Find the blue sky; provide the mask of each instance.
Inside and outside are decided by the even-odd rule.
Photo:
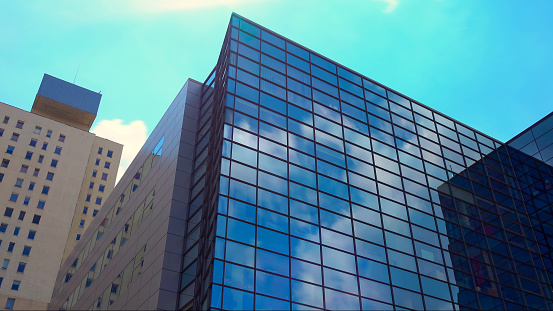
[[[26,1],[0,0],[0,101],[26,110],[30,109],[44,72],[72,82],[78,69],[76,84],[104,94],[95,126],[102,122],[115,131],[126,125],[141,124],[142,138],[151,131],[188,77],[203,81],[215,64],[231,12],[235,12],[456,119],[502,141],[506,141],[553,110],[549,93],[553,88],[553,1],[399,0],[205,0],[201,1],[167,0]],[[136,138],[119,137],[130,145],[139,143]]]

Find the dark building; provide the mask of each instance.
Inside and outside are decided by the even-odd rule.
[[[552,168],[544,162],[500,142],[233,13],[216,67],[205,83],[187,82],[111,195],[100,214],[60,270],[50,309],[150,309],[303,310],[307,309],[380,310],[407,309],[420,310],[553,309],[551,284],[552,202]]]

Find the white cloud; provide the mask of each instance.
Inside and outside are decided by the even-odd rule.
[[[386,3],[387,5],[383,12],[388,13],[390,13],[394,11],[397,7],[399,3],[399,0],[374,0],[372,1],[377,1]]]
[[[120,164],[116,181],[117,183],[145,142],[147,137],[147,129],[145,123],[140,120],[133,121],[128,124],[123,124],[123,120],[119,119],[115,119],[113,120],[102,120],[95,125],[91,131],[93,133],[99,136],[116,142],[124,145]]]

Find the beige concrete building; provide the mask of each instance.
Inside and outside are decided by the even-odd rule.
[[[104,201],[113,189],[123,146],[88,132],[96,116],[101,95],[45,74],[31,111],[25,111],[0,102],[0,263],[0,308],[13,309],[46,309],[51,298],[58,269],[100,209]]]

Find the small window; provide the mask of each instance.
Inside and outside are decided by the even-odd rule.
[[[100,160],[98,157],[95,161],[95,165],[98,166],[100,164]]]
[[[104,192],[105,188],[105,185],[100,184],[98,189],[100,192]]]
[[[4,174],[2,173],[0,173],[0,182],[2,182],[4,177]]]
[[[62,147],[56,146],[54,153],[59,155],[60,154],[61,154]]]
[[[18,120],[16,124],[16,128],[22,129],[24,124],[24,121]]]
[[[34,132],[36,134],[40,134],[42,129],[40,126],[36,126]]]
[[[80,220],[80,222],[79,227],[82,228],[84,227],[85,221],[86,220]]]
[[[30,191],[34,190],[35,183],[34,182],[31,182],[30,181],[29,186],[28,190],[32,190]]]
[[[8,146],[6,152],[6,153],[11,154],[13,154],[15,147],[13,146]]]
[[[48,130],[46,136],[47,137],[49,137],[47,138],[51,137],[52,133],[52,130]]]
[[[46,178],[46,180],[52,181],[54,177],[54,173],[50,172],[48,172]]]
[[[14,186],[17,187],[22,187],[22,185],[24,181],[23,179],[19,178],[18,177]]]
[[[31,246],[24,246],[23,250],[22,255],[27,256],[31,255],[30,254],[31,248]]]
[[[88,207],[83,207],[83,212],[81,213],[86,214],[87,214],[88,210]]]
[[[6,207],[5,211],[4,216],[9,217],[11,217],[13,213],[14,209],[9,207]]]
[[[103,180],[107,180],[107,178],[108,174],[106,173],[102,173],[102,175],[101,179]]]
[[[12,193],[10,197],[9,201],[13,202],[17,202],[18,196],[20,194],[16,193]]]
[[[20,211],[20,213],[18,219],[20,220],[24,220],[24,219],[26,212],[24,211]]]
[[[103,148],[101,147],[99,147],[98,152],[98,154],[102,154],[103,152]]]
[[[66,136],[62,134],[60,134],[58,140],[58,141],[63,142],[65,141]]]
[[[89,185],[89,189],[93,189],[94,185],[94,182],[90,182]]]
[[[107,156],[107,157],[112,158],[113,154],[113,151],[109,150],[108,149]]]
[[[9,265],[9,261],[8,259],[4,259],[1,269],[5,270],[7,269]]]
[[[77,234],[76,237],[77,242],[79,239],[80,241],[81,235],[81,234]]]
[[[44,142],[42,146],[42,150],[47,150],[48,144],[47,142]]]
[[[15,227],[14,230],[13,234],[14,236],[18,236],[21,228],[19,227]]]
[[[27,196],[27,197],[24,198],[24,200],[23,204],[25,205],[29,205],[30,200],[31,198]]]
[[[32,230],[30,230],[28,234],[28,239],[34,240],[36,235],[36,231]]]
[[[95,201],[96,204],[100,205],[102,202],[102,198],[101,197],[97,197]]]
[[[59,160],[53,159],[52,158],[51,165],[53,167],[57,167],[58,161]]]
[[[27,151],[25,157],[25,159],[30,160],[32,159],[33,152]]]
[[[68,273],[67,273],[65,277],[65,283],[69,282],[73,275],[74,274]]]
[[[93,210],[93,214],[92,214],[94,218],[97,214],[98,214],[99,210],[95,209]]]
[[[91,196],[92,195],[88,194],[87,193],[85,201],[86,200],[88,202],[90,202],[91,198]]]
[[[30,146],[35,147],[36,147],[38,141],[35,139],[31,139],[31,140],[29,144]]]
[[[110,168],[110,164],[112,163],[106,161],[104,167],[105,168],[109,169]]]
[[[4,133],[4,129],[2,128],[0,128],[0,137],[2,137]]]
[[[35,168],[33,175],[33,176],[37,177],[39,175],[40,169],[39,168]]]
[[[44,209],[45,205],[45,201],[39,200],[38,205],[37,203],[37,208],[40,209]]]
[[[5,309],[13,309],[15,304],[15,299],[11,298],[8,298],[6,302]]]
[[[42,216],[38,215],[35,214],[32,221],[33,224],[39,224],[41,217]]]
[[[4,124],[7,124],[9,121],[10,117],[9,116],[5,116],[4,120],[3,121]]]
[[[95,169],[92,173],[92,177],[96,177],[97,176],[97,172]],[[9,161],[8,162],[9,164]]]
[[[11,287],[12,290],[18,291],[19,287],[20,287],[21,281],[15,280],[14,280]]]
[[[20,172],[25,173],[27,173],[29,166],[25,165],[22,165],[20,169]]]
[[[43,194],[44,194],[48,195],[50,188],[49,186],[43,186],[42,193]]]
[[[17,142],[19,138],[20,135],[19,134],[14,132],[12,135],[11,140]]]
[[[8,224],[2,223],[0,225],[0,232],[5,233],[7,230]]]
[[[20,262],[17,269],[17,272],[24,273],[25,267],[26,267],[26,263]]]
[[[9,166],[10,160],[6,159],[3,159],[1,164],[0,166],[6,168]]]
[[[44,156],[43,155],[39,155],[38,162],[38,163],[42,163],[44,159]]]
[[[15,248],[15,244],[14,242],[10,242],[10,243],[7,250],[9,252],[13,252],[14,246]]]

